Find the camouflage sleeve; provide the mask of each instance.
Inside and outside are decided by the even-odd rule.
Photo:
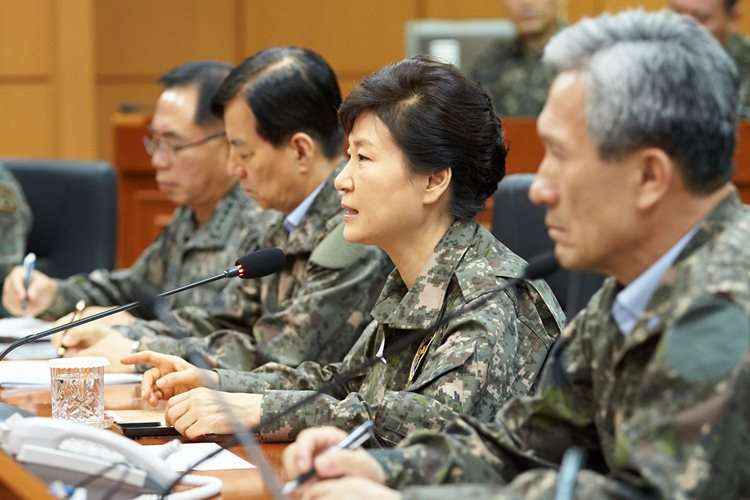
[[[192,351],[200,353],[218,368],[249,370],[268,362],[275,362],[294,367],[307,360],[319,359],[322,352],[341,350],[342,354],[327,357],[340,359],[348,346],[357,337],[369,315],[369,311],[385,276],[385,261],[377,248],[358,245],[356,253],[335,262],[317,257],[315,252],[306,262],[299,262],[306,267],[305,278],[295,290],[291,298],[277,307],[264,307],[260,316],[260,302],[257,288],[252,297],[249,293],[235,303],[246,304],[253,309],[233,319],[196,308],[184,308],[175,312],[175,317],[194,338],[186,343],[169,339],[151,340],[166,332],[156,323],[142,323],[137,326],[138,332],[133,336],[141,338],[144,347],[181,356],[188,344]],[[332,349],[330,343],[337,343],[341,348]]]
[[[271,361],[290,366],[296,366],[305,361],[319,359],[321,353],[327,351],[329,358],[341,359],[361,333],[369,318],[369,313],[374,299],[382,286],[385,275],[383,257],[378,249],[359,245],[355,253],[339,260],[328,259],[313,252],[307,263],[308,273],[290,300],[274,311],[266,311],[253,325],[252,332],[257,348],[258,363]],[[331,343],[342,346],[331,350]],[[334,356],[329,353],[339,350],[341,354]]]
[[[27,239],[31,226],[31,212],[20,187],[11,174],[2,168],[0,173],[0,279],[3,279],[13,266],[18,265],[23,258]]]
[[[445,339],[431,349],[413,380],[408,381],[403,390],[388,390],[374,385],[372,380],[338,400],[332,398],[320,399],[308,407],[282,419],[277,426],[287,434],[274,436],[280,439],[291,440],[304,428],[317,425],[334,425],[349,431],[367,419],[375,421],[377,438],[394,446],[408,434],[418,429],[441,429],[460,414],[474,415],[484,420],[491,420],[504,401],[513,395],[526,394],[538,367],[537,357],[542,356],[546,350],[543,342],[538,348],[525,349],[519,336],[528,333],[519,326],[521,321],[509,300],[498,300],[473,313],[450,322],[445,332],[436,332],[435,339]],[[301,395],[289,391],[271,392],[264,400],[264,410],[277,411],[294,403]],[[389,361],[409,368],[410,358],[404,364],[395,358]]]
[[[408,488],[401,492],[401,500],[453,500],[457,498],[471,498],[475,500],[506,500],[513,499],[536,500],[546,500],[554,498],[560,484],[559,476],[556,471],[545,469],[537,469],[520,474],[508,487],[502,483],[492,484],[466,484],[413,487]],[[645,499],[650,497],[617,481],[591,471],[585,470],[579,472],[573,490],[576,499]]]
[[[150,277],[154,274],[162,275],[166,262],[162,257],[168,236],[168,231],[164,230],[156,240],[143,251],[137,260],[131,267],[111,271],[102,269],[94,271],[88,274],[79,274],[58,282],[58,293],[53,303],[41,316],[46,319],[56,319],[70,311],[78,300],[84,300],[88,306],[108,306],[125,304],[142,298],[142,294],[158,284],[151,282]],[[136,309],[133,314],[138,314]]]
[[[264,364],[251,372],[247,371],[220,369],[215,370],[219,376],[219,390],[230,392],[241,392],[256,393],[273,390],[301,391],[308,390],[313,390],[330,381],[339,374],[346,373],[362,364],[366,356],[367,347],[376,330],[377,324],[374,320],[368,325],[342,361],[338,363],[322,364],[312,361],[303,362],[297,368],[273,362]],[[358,387],[361,376],[351,378],[346,385],[329,393],[341,398]]]

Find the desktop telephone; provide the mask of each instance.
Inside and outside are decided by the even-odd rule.
[[[167,467],[163,458],[176,450],[180,445],[178,440],[156,447],[146,447],[112,432],[77,423],[47,418],[14,416],[0,425],[0,442],[4,450],[30,471],[48,483],[59,480],[71,486],[86,481],[87,499],[112,498],[132,498],[145,493],[159,494],[178,477],[178,473]],[[172,500],[194,500],[212,497],[220,492],[223,483],[217,477],[187,475],[182,482],[196,488],[172,494],[165,498]]]

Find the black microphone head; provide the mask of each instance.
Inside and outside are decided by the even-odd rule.
[[[257,278],[276,273],[283,269],[286,263],[286,257],[282,250],[278,248],[260,249],[238,259],[235,264],[239,269],[238,276],[243,279]]]
[[[156,311],[160,303],[163,299],[158,296],[158,292],[154,286],[147,282],[141,282],[136,284],[132,294],[134,301],[139,302],[138,308],[140,312],[139,316],[143,319],[148,320],[158,319],[158,315]]]
[[[553,252],[549,252],[534,257],[529,260],[523,274],[523,279],[532,280],[540,279],[545,277],[559,269],[559,264]]]

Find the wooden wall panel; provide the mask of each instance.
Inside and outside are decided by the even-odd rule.
[[[246,29],[244,46],[248,55],[264,48],[279,45],[301,45],[312,49],[322,54],[336,71],[345,94],[362,77],[387,64],[403,58],[405,42],[405,22],[417,16],[417,0],[383,0],[376,2],[354,2],[335,0],[323,0],[312,2],[305,0],[255,0],[243,2]]]
[[[52,69],[53,26],[52,17],[52,0],[25,0],[23,1],[8,1],[2,2],[0,18],[0,79],[10,76],[22,77],[37,76],[48,77]]]
[[[0,108],[2,112],[2,118],[0,122],[0,157],[54,157],[57,153],[57,130],[54,111],[55,107],[54,88],[50,83],[41,83],[31,84],[27,83],[11,84],[0,84]]]
[[[56,116],[54,105],[53,56],[54,44],[53,7],[52,0],[31,0],[22,2],[4,2],[0,16],[0,108],[4,117],[0,122],[0,156],[31,157],[53,156],[57,153]]]
[[[212,58],[232,61],[235,56],[234,20],[236,3],[232,0],[160,0],[156,2],[149,0],[97,0],[95,4],[96,12],[96,38],[98,43],[97,64],[97,75],[118,76],[158,76],[170,67],[188,60]]]
[[[112,134],[111,117],[122,103],[133,103],[145,109],[151,109],[159,93],[158,77],[171,68],[187,61],[209,59],[236,62],[243,51],[237,28],[241,25],[240,4],[237,0],[161,0],[157,2],[150,0],[96,0],[95,5],[95,30],[97,42],[96,67],[97,141],[100,157],[112,160]]]
[[[420,17],[431,18],[465,19],[476,18],[483,18],[504,17],[506,11],[504,1],[470,0],[457,1],[455,0],[420,0],[421,5],[419,13]]]
[[[616,12],[622,10],[641,7],[647,10],[656,10],[664,8],[667,4],[666,0],[599,0],[599,12]]]
[[[94,9],[91,0],[63,0],[58,0],[54,10],[56,39],[55,46],[55,74],[56,91],[55,100],[57,115],[58,150],[57,156],[68,159],[98,159],[97,151],[95,120]]]

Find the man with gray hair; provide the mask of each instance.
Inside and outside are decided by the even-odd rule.
[[[730,183],[739,79],[734,64],[710,34],[687,18],[667,11],[655,14],[635,11],[583,21],[557,34],[546,48],[544,58],[558,73],[537,126],[547,151],[529,195],[533,201],[548,207],[546,220],[559,262],[566,268],[597,270],[610,276],[588,305],[569,325],[551,352],[535,395],[508,401],[491,425],[464,416],[440,432],[417,431],[393,450],[331,452],[313,459],[316,453],[341,439],[343,433],[333,428],[307,429],[285,453],[284,462],[290,477],[314,465],[320,477],[344,477],[310,485],[306,498],[343,498],[354,492],[358,498],[474,498],[598,498],[733,498],[750,496],[750,279],[750,214]],[[587,455],[583,471],[575,458]]]

